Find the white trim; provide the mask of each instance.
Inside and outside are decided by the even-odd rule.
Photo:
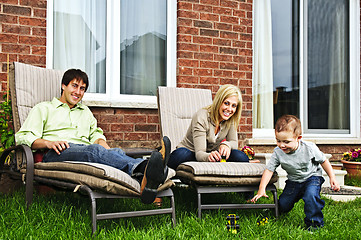
[[[47,3],[47,9],[46,36],[46,67],[49,68],[53,69],[53,0],[48,0]]]
[[[327,142],[332,142],[340,144],[355,144],[360,142],[360,77],[360,30],[360,2],[357,0],[351,0],[349,7],[349,30],[350,64],[349,68],[350,88],[350,133],[346,130],[312,130],[312,133],[304,133],[302,138],[310,139],[327,144]],[[299,62],[300,70],[299,74],[301,82],[300,87],[300,117],[303,127],[303,132],[308,129],[307,122],[307,104],[301,99],[307,99],[307,77],[307,28],[304,26],[307,26],[307,0],[300,0],[300,26],[299,30],[300,52],[300,64]],[[274,137],[274,129],[253,129],[253,139],[250,141],[262,141],[266,142],[273,141]]]
[[[83,100],[84,103],[89,106],[113,107],[126,108],[146,108],[157,109],[157,100],[156,96],[133,95],[119,94],[120,85],[120,81],[114,81],[111,86],[107,81],[106,86],[106,94],[96,93],[85,93]],[[120,8],[120,1],[116,0],[107,0],[107,35],[112,32],[113,38],[107,37],[107,42],[106,75],[107,79],[120,79],[120,73],[117,71],[110,71],[113,69],[119,68],[120,62],[120,44],[119,46],[120,30],[117,23],[120,23],[120,16],[118,11]],[[167,39],[166,82],[167,86],[176,86],[176,64],[177,26],[177,0],[167,0]],[[53,68],[53,0],[48,0],[47,15],[47,51],[46,56],[47,62],[46,64],[48,68]],[[110,18],[113,21],[108,21]]]

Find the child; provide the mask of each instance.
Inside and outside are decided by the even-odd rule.
[[[301,123],[299,119],[292,115],[284,115],[277,120],[275,127],[275,134],[277,145],[263,174],[257,194],[250,201],[255,202],[262,197],[268,197],[265,190],[276,168],[280,165],[287,172],[288,176],[285,188],[279,198],[279,208],[281,213],[289,212],[293,208],[295,203],[303,198],[305,204],[304,207],[306,229],[311,230],[320,227],[324,225],[322,210],[325,204],[324,200],[321,199],[320,194],[321,186],[324,181],[321,166],[329,176],[331,187],[334,191],[339,191],[340,187],[336,179],[331,165],[324,155],[314,143],[302,141]]]

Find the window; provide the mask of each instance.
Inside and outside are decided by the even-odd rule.
[[[176,56],[176,0],[156,0],[152,1],[144,0],[53,0],[48,2],[48,24],[47,67],[64,70],[71,68],[80,68],[88,74],[90,82],[88,90],[84,97],[87,105],[127,107],[156,107],[156,92],[157,86],[175,86],[176,82],[175,70]]]
[[[359,125],[360,113],[359,96],[360,76],[359,71],[360,63],[358,57],[360,53],[359,45],[359,2],[355,0],[294,0],[290,1],[276,0],[262,0],[254,2],[255,15],[254,32],[254,43],[253,117],[254,137],[273,137],[273,129],[275,121],[284,114],[292,114],[300,117],[303,127],[303,135],[314,138],[323,137],[359,137]]]

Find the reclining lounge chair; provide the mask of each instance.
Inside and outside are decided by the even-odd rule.
[[[174,171],[170,170],[168,176],[168,180],[158,188],[158,197],[169,197],[171,207],[138,211],[104,213],[97,213],[96,200],[102,198],[110,199],[119,198],[139,198],[140,192],[140,184],[134,179],[127,174],[115,168],[105,165],[93,163],[71,162],[34,163],[33,151],[27,145],[18,145],[4,151],[0,158],[0,175],[5,172],[17,177],[21,177],[26,185],[26,202],[28,207],[32,204],[33,196],[33,187],[34,181],[43,184],[64,189],[73,190],[89,196],[91,203],[92,233],[95,234],[96,228],[97,220],[130,217],[144,216],[160,214],[171,214],[173,226],[176,224],[174,199],[172,190],[169,188],[175,184],[169,178],[175,175]],[[43,101],[48,101],[55,97],[60,97],[61,81],[63,72],[54,70],[36,67],[29,65],[15,62],[11,67],[10,74],[10,84],[14,124],[14,130],[17,132],[25,120],[30,109],[36,104]],[[142,155],[150,155],[151,151],[144,149],[132,149],[126,153],[136,158]],[[12,160],[9,167],[4,166],[5,159],[11,152],[15,152],[15,156]]]
[[[202,204],[202,194],[207,194],[231,192],[248,192],[257,190],[266,165],[259,163],[211,162],[187,162],[178,166],[176,170],[176,178],[178,178],[184,183],[189,184],[194,186],[197,192],[198,208],[198,217],[201,218],[201,213],[203,209],[226,209],[249,208],[270,208],[275,210],[276,218],[278,215],[278,207],[277,190],[273,183],[277,181],[278,177],[274,175],[266,189],[273,193],[274,203],[270,204]],[[204,89],[176,88],[172,87],[158,87],[158,105],[161,134],[169,137],[172,143],[172,151],[184,137],[189,126],[193,115],[199,109],[212,103],[212,95],[210,90]]]

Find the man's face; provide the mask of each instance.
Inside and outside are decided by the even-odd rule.
[[[63,92],[61,97],[59,100],[64,103],[68,104],[69,107],[72,108],[82,99],[85,92],[86,86],[86,85],[83,81],[79,81],[76,79],[71,80],[67,86],[66,87],[63,83],[62,86]]]
[[[295,134],[291,131],[280,131],[282,132],[277,132],[275,133],[277,144],[278,147],[286,153],[290,153],[293,152],[298,148],[299,142],[302,137],[303,136],[295,136]]]

